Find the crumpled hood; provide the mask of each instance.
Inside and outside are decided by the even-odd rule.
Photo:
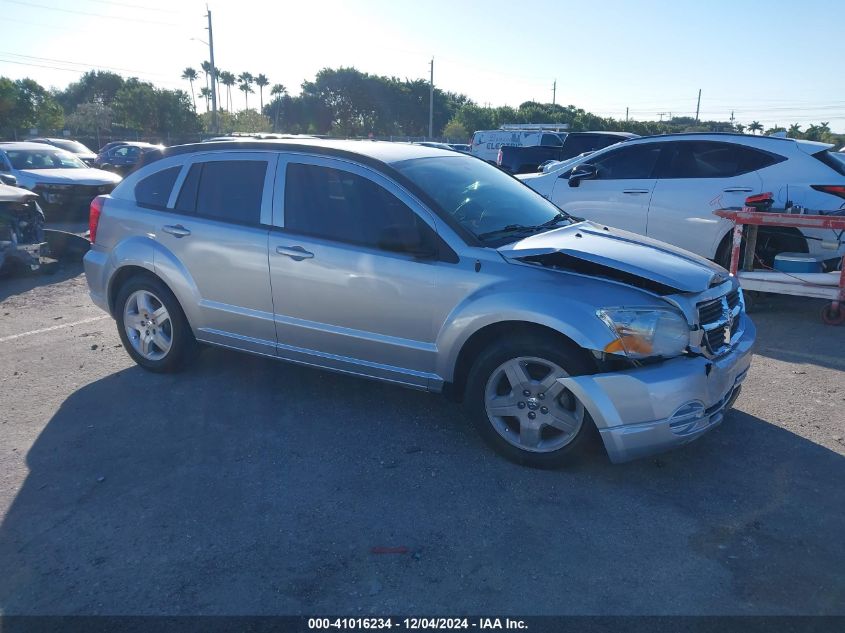
[[[524,260],[562,270],[568,270],[612,278],[638,286],[664,289],[664,294],[672,291],[685,292],[701,292],[728,279],[728,272],[710,261],[685,250],[633,233],[589,222],[581,222],[525,238],[498,248],[499,252],[506,258]]]
[[[28,190],[17,187],[7,185],[0,183],[0,202],[23,202],[29,199],[38,197],[37,195]]]
[[[20,170],[21,173],[37,182],[56,184],[94,185],[115,184],[123,180],[119,175],[103,170],[92,168],[58,168],[54,169]]]

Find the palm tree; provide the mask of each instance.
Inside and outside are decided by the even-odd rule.
[[[248,109],[248,94],[254,93],[254,91],[249,83],[243,82],[239,85],[239,89],[245,94],[245,109]]]
[[[255,84],[259,87],[260,101],[260,110],[263,114],[263,88],[269,85],[269,81],[267,77],[263,74],[259,74],[255,79]]]
[[[788,132],[788,136],[795,138],[801,133],[801,124],[795,123],[789,126]]]
[[[196,70],[191,67],[186,67],[181,76],[182,79],[188,80],[190,84],[191,90],[192,99],[194,107],[194,111],[196,111],[196,100],[194,90],[193,82],[198,78],[198,74]]]
[[[245,99],[246,109],[248,109],[248,93],[254,93],[251,86],[254,79],[250,72],[242,72],[238,77],[240,84],[239,89],[245,93]]]
[[[275,114],[273,130],[276,131],[278,127],[279,109],[280,111],[281,99],[287,92],[286,87],[281,84],[274,84],[270,91],[271,96],[276,98],[272,101],[275,105]]]
[[[205,76],[206,88],[210,87],[209,81],[209,77],[211,70],[211,64],[207,61],[203,61],[201,64],[201,69]]]
[[[210,111],[209,110],[209,102],[211,98],[211,92],[210,88],[206,87],[202,87],[200,91],[200,97],[206,100],[206,112]]]
[[[236,78],[234,74],[228,71],[221,71],[219,76],[220,83],[227,87],[227,108],[231,113],[232,107],[231,87],[235,85],[236,81]]]
[[[754,134],[758,131],[762,132],[763,128],[762,124],[761,123],[757,121],[753,121],[748,127],[748,129],[752,131],[753,135]]]

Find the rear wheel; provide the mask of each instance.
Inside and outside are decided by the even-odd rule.
[[[495,343],[479,355],[468,376],[465,406],[478,432],[497,451],[510,460],[533,467],[552,468],[562,466],[584,450],[586,440],[595,428],[584,406],[573,393],[557,382],[558,378],[587,373],[592,369],[579,348],[550,336],[527,337]]]
[[[136,363],[148,370],[161,373],[178,371],[194,357],[197,344],[189,325],[179,304],[172,292],[158,279],[146,276],[132,278],[120,288],[116,301],[115,308],[118,332],[125,348]]]

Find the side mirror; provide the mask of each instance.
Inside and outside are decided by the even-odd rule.
[[[570,187],[579,187],[581,180],[596,178],[597,174],[597,169],[594,165],[587,163],[583,163],[573,168],[569,176],[568,182]]]
[[[7,185],[13,186],[17,186],[18,182],[16,176],[9,174],[0,174],[0,182]]]
[[[383,228],[378,239],[378,247],[384,251],[408,254],[420,259],[434,259],[437,255],[437,250],[416,226],[402,225],[394,225]]]

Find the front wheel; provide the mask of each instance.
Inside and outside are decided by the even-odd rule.
[[[189,325],[179,304],[172,292],[159,280],[148,276],[134,277],[121,287],[116,300],[116,316],[118,332],[124,347],[137,364],[153,372],[164,373],[178,371],[193,358],[197,344]]]
[[[554,468],[564,465],[584,450],[587,439],[594,429],[594,424],[584,406],[574,394],[556,380],[561,377],[589,373],[592,369],[579,348],[551,337],[528,337],[496,343],[487,348],[477,359],[468,378],[465,405],[477,431],[498,452],[510,460],[533,467]]]

